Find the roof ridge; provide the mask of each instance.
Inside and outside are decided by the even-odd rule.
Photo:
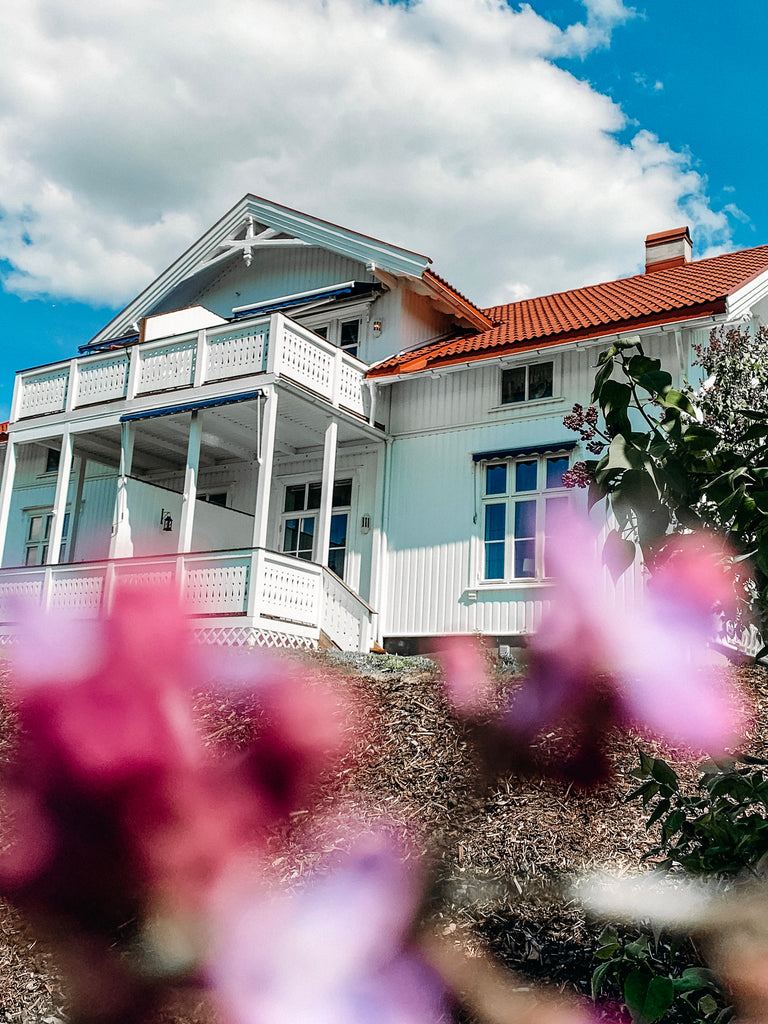
[[[679,266],[656,271],[651,274],[644,272],[591,284],[581,285],[572,288],[516,300],[506,303],[497,303],[487,307],[482,307],[481,311],[487,315],[493,311],[518,306],[524,303],[538,303],[545,300],[578,293],[588,292],[613,285],[624,285],[632,281],[661,283],[671,275],[677,275],[681,273],[689,273],[692,268],[698,268],[705,264],[723,260],[729,257],[739,257],[765,250],[768,252],[768,244],[762,245],[701,258]]]

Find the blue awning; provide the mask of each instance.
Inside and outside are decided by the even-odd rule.
[[[263,395],[264,391],[260,390],[253,391],[172,406],[149,410],[141,412],[126,414],[120,418],[120,423],[172,415],[249,401],[253,400]]]
[[[375,291],[379,291],[381,287],[377,282],[364,282],[352,281],[324,289],[319,289],[291,296],[286,296],[278,298],[273,301],[267,301],[233,311],[234,319],[265,315],[295,307],[348,296],[355,298],[367,297]]]
[[[573,451],[577,443],[574,439],[569,441],[555,442],[524,447],[508,448],[475,453],[471,456],[474,462],[499,460],[511,458],[515,458],[542,454]]]

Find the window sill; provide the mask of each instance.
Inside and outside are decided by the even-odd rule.
[[[565,400],[563,396],[552,396],[554,397],[543,399],[535,399],[524,402],[499,404],[488,408],[488,414],[508,413],[531,413],[540,410],[548,411],[558,406],[562,406]]]
[[[476,600],[480,594],[493,593],[514,592],[533,589],[550,589],[555,582],[553,578],[532,578],[528,579],[519,579],[508,581],[482,581],[475,586],[464,590],[463,596],[470,601]]]

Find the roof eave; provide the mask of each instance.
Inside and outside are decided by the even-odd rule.
[[[444,358],[437,357],[430,359],[428,355],[421,357],[414,353],[412,359],[405,362],[404,366],[410,365],[412,369],[398,368],[377,370],[376,366],[371,367],[365,376],[382,382],[409,378],[418,374],[446,368],[462,366],[507,355],[560,347],[564,348],[581,341],[597,341],[638,331],[644,328],[661,327],[665,325],[681,327],[688,322],[728,312],[725,296],[712,301],[683,309],[626,320],[547,336],[504,343],[473,351],[453,354]]]

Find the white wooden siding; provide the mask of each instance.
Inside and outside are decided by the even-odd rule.
[[[422,376],[392,386],[391,430],[394,435],[387,542],[387,607],[382,624],[383,636],[426,636],[450,633],[519,634],[536,630],[549,601],[549,586],[542,583],[491,584],[481,581],[482,540],[481,469],[473,469],[472,453],[579,439],[562,425],[562,419],[576,401],[588,405],[598,354],[608,344],[556,354],[529,354],[524,361],[531,362],[554,358],[556,375],[554,399],[500,408],[500,366],[484,364],[434,377]],[[658,336],[642,343],[646,354],[664,359],[662,364],[676,370],[675,338]],[[615,599],[623,603],[635,600],[639,591],[639,566],[618,583]],[[584,502],[585,491],[572,492],[574,502]],[[578,447],[573,458],[588,456]]]
[[[233,307],[239,307],[309,290],[334,285],[351,280],[373,281],[374,277],[362,263],[316,247],[301,247],[278,250],[254,251],[251,268],[247,267],[242,259],[234,259],[227,262],[218,278],[204,289],[195,292],[195,301],[222,316],[231,316]]]

